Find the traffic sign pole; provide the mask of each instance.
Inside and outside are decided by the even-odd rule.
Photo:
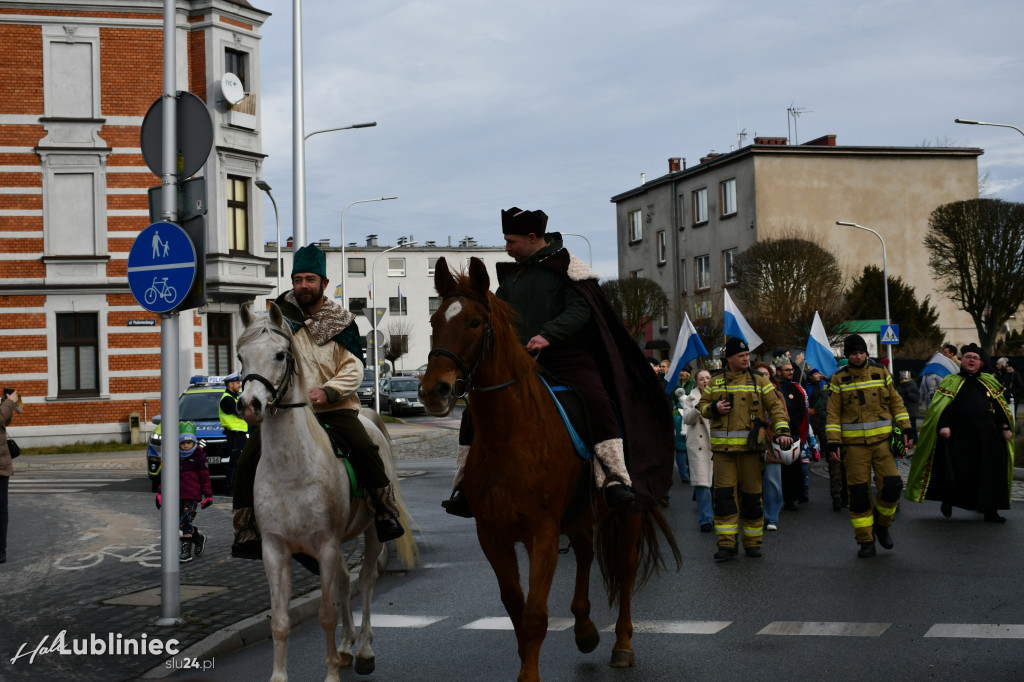
[[[183,623],[180,606],[180,576],[178,522],[180,492],[179,483],[180,461],[177,451],[179,426],[178,385],[179,315],[172,311],[161,314],[161,397],[162,427],[161,456],[162,462],[161,485],[162,500],[161,523],[161,616],[155,623],[165,626],[175,626]],[[177,189],[178,173],[176,92],[176,0],[164,0],[163,77],[162,165],[161,169],[162,191],[162,218],[172,224],[177,221]]]

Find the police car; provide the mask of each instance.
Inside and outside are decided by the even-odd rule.
[[[220,423],[218,406],[225,389],[224,376],[195,376],[190,379],[190,385],[179,397],[179,421],[190,421],[195,423],[199,443],[206,455],[212,479],[224,479],[229,459],[226,450],[226,437]],[[147,467],[151,484],[155,487],[160,481],[162,465],[161,457],[162,443],[162,425],[158,423],[161,415],[155,415],[152,421],[157,425],[149,441],[147,451]],[[170,447],[174,453],[178,453],[177,433],[175,433]]]

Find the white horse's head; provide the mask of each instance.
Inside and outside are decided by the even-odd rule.
[[[295,388],[301,389],[301,377],[292,352],[293,337],[290,328],[284,321],[281,310],[271,302],[268,315],[254,315],[249,304],[244,305],[240,312],[245,329],[239,338],[237,345],[238,357],[241,363],[242,389],[237,402],[238,413],[250,424],[260,423],[270,409],[285,402],[285,397]]]

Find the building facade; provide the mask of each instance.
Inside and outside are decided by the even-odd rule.
[[[425,364],[432,345],[430,317],[439,308],[441,300],[434,288],[435,267],[442,256],[450,269],[467,273],[470,258],[475,257],[483,261],[491,278],[491,291],[497,287],[496,262],[512,260],[505,254],[504,246],[480,246],[470,237],[440,245],[432,241],[404,246],[379,244],[376,235],[369,235],[363,245],[349,244],[345,248],[347,296],[342,285],[342,251],[340,246],[331,247],[328,240],[317,243],[327,257],[328,295],[356,314],[365,350],[373,324],[361,311],[371,308],[384,309],[384,313],[376,328],[385,341],[406,351],[394,363],[394,370],[408,372]],[[282,248],[282,288],[289,289],[293,247],[289,246]],[[264,248],[268,254],[275,255],[277,243],[267,243]],[[398,244],[406,244],[415,240],[402,238]],[[376,301],[372,292],[376,286]]]
[[[688,169],[680,158],[669,159],[669,173],[610,198],[616,206],[619,277],[642,276],[656,281],[669,296],[669,308],[650,333],[654,346],[666,348],[675,343],[684,312],[694,319],[706,316],[714,300],[720,312],[722,291],[735,282],[734,258],[758,240],[800,234],[817,241],[837,255],[848,275],[858,275],[866,265],[882,265],[882,250],[877,238],[861,230],[836,225],[837,221],[854,222],[878,231],[885,241],[889,276],[899,277],[915,288],[919,298],[929,295],[938,312],[940,325],[953,342],[974,338],[977,333],[969,316],[936,291],[922,243],[931,212],[941,204],[978,197],[977,159],[983,150],[973,148],[897,147],[840,147],[832,134],[798,145],[789,145],[785,138],[757,137],[751,145],[726,154],[710,154]]]
[[[151,222],[147,192],[161,182],[143,162],[139,131],[148,109],[163,94],[163,3],[159,0],[129,0],[97,3],[39,0],[0,6],[0,41],[5,57],[0,66],[0,334],[0,374],[4,385],[18,388],[26,407],[14,425],[20,444],[32,445],[125,439],[134,413],[145,423],[160,410],[160,316],[143,311],[128,289],[126,260],[134,239]],[[251,200],[262,167],[259,96],[259,29],[269,15],[243,0],[178,0],[176,13],[177,85],[202,99],[213,121],[213,150],[199,173],[206,178],[205,234],[207,305],[181,314],[179,346],[182,387],[190,374],[231,372],[240,303],[270,293],[263,250],[262,202]],[[221,95],[220,80],[229,71],[243,83],[245,98],[233,106]]]

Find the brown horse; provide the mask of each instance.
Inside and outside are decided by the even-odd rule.
[[[661,511],[655,507],[634,515],[608,515],[602,495],[595,494],[591,468],[575,451],[550,394],[537,374],[538,366],[515,337],[510,308],[490,294],[487,270],[479,259],[471,258],[468,274],[453,276],[442,257],[435,268],[435,287],[443,302],[431,320],[434,346],[421,382],[421,395],[430,414],[449,414],[456,398],[466,395],[476,433],[465,466],[465,493],[476,518],[478,540],[497,577],[503,603],[515,629],[521,661],[519,680],[539,680],[538,658],[548,625],[547,601],[559,553],[559,536],[569,535],[578,566],[571,608],[577,647],[586,654],[598,646],[599,632],[590,617],[589,579],[596,548],[610,607],[617,599],[619,607],[610,666],[619,668],[635,665],[630,608],[632,593],[664,564],[656,532],[664,533],[678,565],[681,556]],[[522,542],[529,557],[528,594],[523,598],[515,545]],[[567,514],[581,478],[592,491],[582,508]]]

